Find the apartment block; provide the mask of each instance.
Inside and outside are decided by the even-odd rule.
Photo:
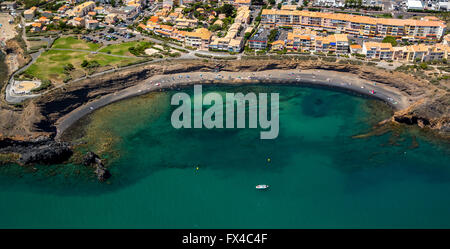
[[[270,34],[270,30],[261,28],[252,37],[248,39],[248,44],[249,48],[258,50],[262,50],[266,48],[267,47],[268,39],[268,35]]]
[[[78,17],[82,17],[84,16],[90,11],[94,10],[95,6],[95,2],[91,1],[88,1],[76,6],[73,10],[73,14]]]
[[[242,28],[244,24],[249,23],[250,19],[250,10],[248,6],[242,6],[237,9],[236,17],[233,24],[229,28],[225,37],[220,38],[220,37],[214,39],[209,46],[209,48],[215,50],[219,50],[233,52],[241,52],[243,45],[243,41],[242,37],[237,37],[241,28]],[[216,23],[223,22],[217,19]]]
[[[185,45],[188,46],[198,48],[203,50],[208,49],[209,45],[211,41],[211,32],[204,28],[200,28],[192,32],[186,32],[185,35]]]
[[[304,52],[317,52],[326,53],[347,54],[349,50],[349,43],[348,38],[346,34],[336,34],[325,36],[320,36],[318,32],[314,30],[310,29],[294,29],[293,31],[288,33],[286,48],[289,50]]]
[[[450,46],[443,44],[427,45],[421,44],[414,45],[399,47],[394,47],[393,59],[396,60],[401,61],[414,62],[440,61],[448,58],[448,54],[450,51]]]
[[[391,43],[370,42],[364,42],[362,49],[362,53],[367,57],[365,58],[374,59],[389,60],[393,60],[394,49],[393,48]]]
[[[442,21],[438,21],[424,20],[375,18],[371,17],[336,13],[328,13],[304,11],[298,11],[267,9],[262,10],[262,25],[268,28],[283,26],[297,27],[304,28],[309,28],[322,31],[350,34],[362,38],[392,36],[409,40],[429,40],[436,41],[440,39],[445,32],[446,24]]]
[[[32,20],[35,16],[37,7],[31,7],[31,8],[26,10],[23,12],[24,14],[25,19],[28,20]]]

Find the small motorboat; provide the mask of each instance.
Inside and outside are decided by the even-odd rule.
[[[261,190],[269,188],[269,185],[261,184],[263,185],[258,185],[257,184],[256,189],[261,189]]]

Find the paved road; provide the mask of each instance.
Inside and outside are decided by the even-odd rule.
[[[14,81],[14,76],[21,73],[27,69],[30,65],[32,65],[44,50],[42,47],[38,52],[31,54],[32,60],[27,64],[12,74],[7,85],[5,93],[5,100],[10,103],[19,103],[27,99],[36,97],[40,95],[40,94],[21,95],[17,95],[13,93],[12,92],[11,86],[13,85]]]
[[[27,69],[30,65],[32,65],[45,49],[41,48],[38,52],[31,54],[30,55],[32,59],[29,63],[12,74],[8,82],[5,93],[5,100],[10,103],[18,103],[22,102],[27,99],[36,97],[40,95],[41,94],[19,95],[12,93],[12,91],[11,87],[14,82],[14,76],[21,73]],[[28,39],[27,38],[25,30],[25,23],[23,18],[21,18],[21,23],[23,28],[22,30],[24,39]],[[41,38],[41,40],[46,41],[48,46],[53,43],[54,39],[49,37],[50,38]]]

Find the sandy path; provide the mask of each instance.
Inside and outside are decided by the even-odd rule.
[[[250,72],[200,72],[184,73],[168,75],[157,75],[129,88],[107,95],[87,103],[79,107],[61,118],[56,122],[57,132],[56,138],[60,137],[62,133],[82,117],[102,107],[114,102],[164,88],[171,88],[175,89],[179,86],[184,86],[196,84],[209,84],[213,83],[218,84],[290,84],[310,86],[322,86],[347,91],[361,95],[377,98],[383,100],[396,110],[405,109],[409,104],[409,99],[398,90],[382,84],[372,82],[358,78],[357,76],[346,73],[325,71],[321,70],[268,70],[270,71]]]

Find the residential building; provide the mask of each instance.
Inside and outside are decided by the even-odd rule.
[[[349,50],[349,43],[348,38],[346,34],[336,34],[325,36],[320,36],[318,32],[314,30],[308,29],[294,29],[293,31],[288,33],[288,35],[285,46],[289,50],[297,51],[302,52],[317,52],[326,53],[347,54]]]
[[[350,49],[350,53],[353,54],[362,54],[362,46],[358,44],[353,44],[349,46]]]
[[[41,15],[47,18],[49,18],[53,16],[53,13],[50,11],[43,11],[42,10]]]
[[[314,50],[315,52],[328,53],[343,54],[347,54],[349,50],[349,48],[348,39],[346,34],[333,34],[335,35],[323,36],[319,36],[315,37],[315,45]]]
[[[78,17],[76,17],[68,21],[68,24],[76,27],[83,27],[85,26],[85,22],[84,18]]]
[[[252,37],[248,39],[248,44],[249,48],[257,50],[261,50],[266,49],[268,41],[268,36],[270,32],[270,30],[268,29],[260,28]]]
[[[111,13],[117,14],[117,18],[123,20],[133,20],[137,17],[140,12],[140,9],[135,6],[122,6],[122,7],[111,10]]]
[[[317,32],[308,28],[309,29],[293,29],[293,31],[288,33],[287,40],[286,44],[285,45],[288,50],[291,50],[303,52],[309,52],[314,51],[315,43],[315,37],[318,35]]]
[[[377,37],[382,38],[386,36],[391,36],[411,40],[429,40],[436,41],[440,39],[445,32],[446,24],[442,21],[417,20],[411,19],[399,19],[377,18],[337,13],[330,13],[303,11],[295,11],[268,9],[262,10],[262,19],[261,23],[264,27],[271,28],[281,26],[287,26],[303,28],[311,28],[316,30],[350,34],[362,38]]]
[[[343,0],[314,0],[313,2],[313,6],[318,7],[344,7],[345,5],[345,1]]]
[[[272,44],[272,48],[271,49],[275,51],[279,51],[284,49],[285,47],[285,41],[281,40],[276,40],[278,41],[274,41]]]
[[[450,34],[448,34],[444,36],[442,43],[445,45],[449,45],[450,47]]]
[[[102,7],[100,5],[99,7],[95,7],[94,10],[97,14],[107,14],[106,10]]]
[[[178,28],[192,28],[197,27],[198,23],[198,21],[193,19],[190,19],[180,18],[175,20],[175,27]]]
[[[35,16],[37,8],[38,7],[30,7],[32,8],[28,9],[23,12],[24,16],[25,19],[28,20],[32,20]]]
[[[241,52],[241,51],[243,47],[243,43],[244,39],[241,37],[235,39],[231,39],[228,45],[228,51],[231,52]]]
[[[67,13],[65,12],[71,8],[67,5],[64,5],[60,7],[57,11],[58,14],[62,14]]]
[[[395,60],[411,62],[436,61],[439,61],[445,59],[447,59],[450,52],[450,46],[443,44],[427,45],[421,44],[414,45],[399,47],[393,47],[394,51],[393,58]]]
[[[393,56],[394,50],[391,43],[370,42],[364,42],[362,49],[362,54],[364,54],[367,58],[372,59],[393,60]]]
[[[111,14],[106,15],[104,21],[105,23],[109,24],[113,24],[117,22],[118,22],[119,18],[118,20],[118,15],[114,13],[109,13]]]
[[[174,3],[173,0],[163,0],[163,8],[166,9],[171,10],[173,6]]]
[[[186,32],[185,35],[185,42],[184,42],[186,46],[193,47],[204,50],[208,49],[208,47],[211,41],[211,32],[204,28],[200,28],[198,29],[197,29],[193,32]]]
[[[208,48],[215,50],[220,50],[224,51],[237,52],[242,50],[243,45],[243,41],[242,37],[237,37],[244,24],[249,23],[250,17],[250,10],[248,6],[242,6],[238,7],[236,15],[234,22],[229,28],[225,37],[221,38],[218,37],[213,40]],[[224,23],[220,20],[217,20],[214,24],[221,25]]]
[[[36,22],[34,23],[32,23],[31,32],[37,32],[41,31],[43,26],[42,23]]]
[[[423,5],[422,1],[418,0],[408,0],[406,5],[408,10],[422,10],[424,9],[424,5]]]
[[[250,7],[251,5],[251,0],[234,0],[234,3],[233,4],[235,7],[246,6]]]
[[[99,26],[99,22],[96,20],[89,20],[87,21],[86,22],[86,29],[95,29]]]
[[[2,1],[4,2],[0,2],[0,9],[13,10],[17,7],[17,5],[15,1]]]
[[[95,2],[91,1],[86,1],[88,2],[80,3],[82,4],[76,6],[73,10],[73,14],[78,17],[82,17],[86,15],[89,11],[91,11],[96,7]]]
[[[298,10],[296,9],[300,6],[294,5],[282,5],[281,10],[287,10],[291,11]]]

